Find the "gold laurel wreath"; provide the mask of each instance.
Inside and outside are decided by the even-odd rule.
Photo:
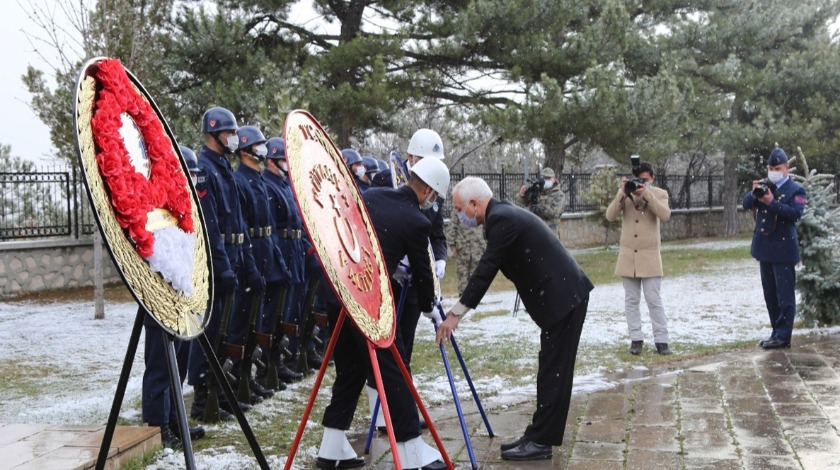
[[[352,199],[362,216],[366,231],[373,247],[373,254],[378,270],[381,301],[379,308],[379,322],[375,321],[355,299],[336,269],[326,256],[322,257],[324,268],[329,278],[337,292],[345,308],[364,335],[372,341],[376,342],[391,335],[391,328],[394,321],[393,299],[391,297],[389,277],[382,256],[381,249],[359,192],[351,190]],[[341,173],[345,181],[352,181],[350,174],[332,143],[322,141],[323,148],[328,152]],[[287,154],[291,153],[299,155],[303,144],[302,134],[298,131],[286,136]],[[310,198],[300,197],[299,201],[305,220],[312,220],[312,211]],[[328,249],[319,236],[312,236],[313,242],[320,254],[328,254]],[[296,171],[290,175],[295,186],[302,189],[304,176],[301,171]]]
[[[99,174],[91,122],[96,94],[96,80],[90,75],[81,80],[78,96],[77,128],[81,157],[88,188],[103,233],[118,268],[139,302],[165,327],[173,331],[181,339],[189,339],[203,332],[203,322],[209,300],[209,272],[204,240],[204,228],[202,223],[194,223],[196,241],[192,279],[195,293],[189,297],[182,296],[141,258],[117,221],[102,179]],[[192,217],[195,222],[200,221],[199,206],[193,191],[189,191]],[[133,90],[148,101],[136,86]]]

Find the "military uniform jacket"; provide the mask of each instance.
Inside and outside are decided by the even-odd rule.
[[[547,190],[541,190],[537,203],[530,205],[528,200],[517,195],[517,204],[528,209],[546,222],[556,233],[559,226],[559,222],[565,208],[565,194],[559,186],[556,184]]]
[[[428,241],[431,231],[431,222],[420,210],[416,195],[410,187],[404,186],[398,189],[384,188],[369,188],[362,195],[381,246],[390,278],[395,273],[401,259],[407,255],[412,271],[412,283],[417,294],[418,302],[421,311],[428,312],[432,310],[434,295],[433,275],[428,255]]]
[[[307,243],[306,233],[302,226],[301,216],[287,179],[281,177],[270,172],[265,172],[264,176],[269,196],[269,204],[273,212],[277,230],[274,236],[276,242],[280,247],[291,275],[291,283],[298,284],[305,282],[305,253],[308,248]],[[299,230],[303,237],[297,237],[297,232],[291,232]]]
[[[459,258],[471,256],[475,258],[479,258],[486,248],[486,242],[481,228],[470,228],[461,224],[458,217],[458,211],[453,208],[447,228],[447,241]]]
[[[795,264],[800,260],[799,245],[796,229],[796,224],[802,217],[807,200],[805,188],[788,177],[777,189],[774,193],[774,199],[770,205],[766,205],[758,201],[750,191],[743,196],[743,208],[749,210],[753,210],[755,218],[755,226],[751,248],[751,255],[759,261],[773,263],[786,263]]]
[[[549,329],[580,304],[594,287],[581,268],[544,221],[529,211],[507,202],[491,199],[486,209],[484,228],[487,247],[459,301],[469,308],[475,308],[483,297],[499,270],[514,284],[527,311],[536,324],[543,330]]]
[[[226,271],[238,266],[240,275],[252,276],[258,272],[256,267],[251,249],[250,237],[241,211],[239,195],[230,164],[226,157],[204,146],[199,153],[198,160],[199,167],[204,173],[204,181],[196,187],[204,218],[210,244],[214,274],[217,276]]]
[[[669,220],[671,212],[668,203],[669,195],[664,189],[648,186],[642,197],[627,197],[622,188],[607,208],[605,216],[608,221],[615,221],[619,214],[623,214],[618,260],[615,269],[615,274],[624,277],[638,278],[659,277],[663,276],[663,269],[660,251],[661,247],[660,222]]]
[[[289,282],[288,270],[280,249],[273,235],[276,231],[275,221],[269,205],[269,198],[264,180],[261,173],[241,163],[234,173],[234,178],[239,188],[241,206],[251,240],[252,246],[252,251],[257,267],[261,270],[266,283]]]

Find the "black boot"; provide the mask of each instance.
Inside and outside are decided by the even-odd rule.
[[[630,354],[637,355],[641,354],[643,346],[644,341],[640,340],[641,341],[631,341],[631,345],[629,349]]]
[[[657,349],[658,354],[663,355],[670,355],[673,353],[672,352],[669,348],[668,343],[655,343],[656,351]]]
[[[173,450],[179,450],[183,449],[183,444],[181,440],[171,431],[168,425],[159,426],[161,437],[161,442],[164,447],[169,448]]]
[[[255,394],[260,397],[265,398],[270,398],[274,396],[274,390],[263,387],[255,378],[251,378],[249,385],[251,390],[253,394]]]
[[[201,426],[197,426],[193,427],[189,427],[189,432],[191,441],[203,438],[205,435],[205,429]],[[170,431],[177,437],[183,441],[178,423],[170,423],[169,426]]]
[[[319,370],[323,362],[323,357],[319,354],[313,349],[309,349],[311,350],[307,350],[307,363],[309,368]]]
[[[190,417],[194,419],[202,419],[204,416],[208,394],[208,388],[203,385],[194,385],[194,396],[190,411]]]
[[[285,363],[281,362],[280,363],[277,368],[278,370],[278,378],[283,382],[288,383],[292,383],[297,382],[303,379],[303,374],[290,369]]]

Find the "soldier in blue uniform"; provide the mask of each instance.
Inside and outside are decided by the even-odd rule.
[[[229,325],[233,326],[232,331],[243,331],[248,318],[236,318],[238,303],[242,302],[247,289],[254,292],[264,290],[264,281],[256,267],[251,248],[250,238],[244,221],[231,166],[226,155],[231,155],[238,149],[239,143],[236,133],[238,126],[232,113],[225,108],[215,107],[206,111],[202,119],[201,129],[204,136],[204,145],[199,154],[199,167],[203,173],[204,181],[197,185],[196,189],[204,217],[211,253],[214,278],[214,293],[211,317],[204,331],[212,345],[224,327],[223,333],[227,334],[228,325],[220,325],[226,299],[230,298],[232,303]],[[195,418],[203,418],[209,386],[215,386],[210,374],[208,361],[198,343],[191,344],[188,381],[195,389],[195,395],[190,414]],[[223,413],[223,418],[233,419],[229,413]]]
[[[275,295],[285,289],[289,281],[289,271],[279,246],[275,240],[276,226],[265,181],[261,172],[260,164],[265,161],[268,151],[263,133],[255,126],[242,126],[236,130],[240,145],[236,153],[240,159],[240,164],[234,174],[235,181],[239,189],[241,206],[252,245],[252,252],[257,266],[262,272],[266,285],[267,291]],[[262,299],[252,294],[249,302],[240,302],[238,316],[249,317],[252,310],[252,302],[259,302],[255,327],[255,332],[266,333],[263,307],[266,296]],[[275,391],[265,388],[255,380],[250,371],[241,371],[238,377],[248,377],[251,392],[263,398],[272,397]],[[242,345],[246,332],[235,332],[232,339]]]
[[[304,267],[306,254],[309,246],[302,224],[300,214],[288,181],[288,165],[286,161],[284,138],[272,137],[267,142],[268,151],[264,176],[268,190],[269,204],[274,216],[277,230],[274,236],[275,242],[280,246],[290,273],[289,285],[284,306],[279,305],[281,297],[279,292],[268,291],[265,307],[270,312],[282,312],[269,323],[277,321],[290,322],[300,327],[300,307],[306,280]],[[296,382],[302,379],[303,374],[290,369],[281,358],[276,358],[278,377],[281,381],[288,383]],[[291,347],[293,338],[289,338]]]
[[[166,447],[176,449],[182,448],[182,441],[177,420],[177,413],[172,400],[176,399],[172,393],[166,358],[165,342],[163,336],[163,328],[148,314],[144,317],[145,340],[144,355],[145,367],[142,386],[142,413],[144,423],[161,428],[161,442]],[[179,375],[182,383],[186,377],[190,348],[186,342],[175,340],[174,346]],[[194,186],[198,181],[199,173],[197,157],[192,150],[184,146],[180,146],[181,153],[188,167]],[[203,437],[206,432],[202,426],[190,428],[191,441]]]
[[[363,192],[369,188],[370,184],[369,180],[366,179],[366,168],[363,162],[363,159],[357,151],[351,148],[348,148],[341,151],[342,156],[350,171],[358,188]]]
[[[771,153],[767,161],[768,174],[766,180],[753,181],[752,190],[743,196],[743,208],[753,211],[755,218],[755,227],[750,254],[759,261],[762,285],[772,331],[771,335],[767,339],[760,341],[759,345],[765,349],[789,348],[796,310],[795,289],[795,266],[799,261],[799,244],[796,229],[796,223],[802,216],[807,199],[805,189],[789,177],[790,169],[787,156],[783,150],[777,147]]]

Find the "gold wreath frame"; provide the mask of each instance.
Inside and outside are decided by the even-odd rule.
[[[80,159],[88,193],[97,221],[116,266],[128,287],[140,305],[166,330],[182,340],[191,339],[201,334],[209,317],[211,274],[209,267],[208,245],[202,216],[194,188],[188,183],[188,190],[196,240],[192,276],[194,294],[188,298],[180,294],[156,272],[152,271],[149,265],[137,252],[134,245],[116,220],[103,179],[99,173],[91,121],[95,103],[97,80],[88,74],[92,67],[105,58],[99,57],[91,60],[83,67],[77,87],[75,120]],[[126,70],[135,92],[148,102],[161,121],[177,156],[181,154],[159,111],[135,77]],[[181,157],[181,169],[186,169]]]

